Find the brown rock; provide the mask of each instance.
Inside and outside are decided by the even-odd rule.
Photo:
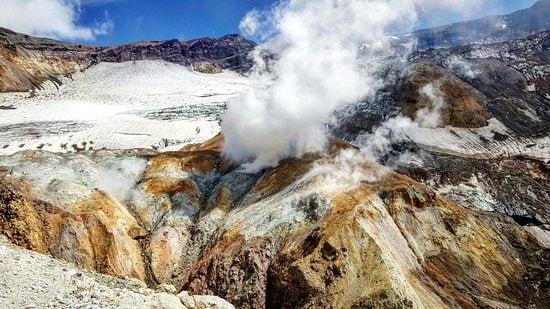
[[[150,161],[150,165],[146,172],[146,178],[161,177],[169,175],[171,171],[180,171],[185,173],[204,174],[215,172],[219,163],[218,153],[211,151],[198,151],[196,152],[166,152],[153,157]]]
[[[42,253],[48,253],[48,241],[45,237],[46,233],[39,211],[41,209],[46,209],[51,206],[43,202],[28,198],[12,184],[0,180],[0,234],[4,234],[14,243],[20,246]]]
[[[487,99],[473,87],[462,81],[457,77],[432,63],[425,61],[421,61],[414,64],[409,67],[409,74],[397,84],[398,104],[405,115],[415,119],[417,111],[423,108],[431,109],[434,107],[429,97],[422,94],[421,89],[425,86],[431,83],[441,92],[446,105],[440,112],[440,126],[450,125],[455,127],[476,128],[487,126],[487,119],[491,118],[486,108]]]
[[[142,235],[146,233],[139,225],[127,209],[104,193],[96,192],[87,200],[63,208],[54,206],[35,199],[30,191],[21,191],[6,183],[1,183],[0,190],[1,201],[0,208],[5,214],[0,221],[0,233],[7,235],[13,242],[23,247],[43,253],[48,253],[86,268],[121,277],[128,276],[145,281],[145,270],[140,247],[137,241],[132,238],[129,233]]]
[[[192,280],[187,287],[191,294],[212,294],[228,299],[242,307],[251,308],[261,308],[265,306],[267,276],[267,272],[273,256],[273,244],[268,240],[260,240],[246,244],[241,234],[226,235],[204,258],[198,262],[191,274]]]
[[[286,307],[301,308],[425,307],[430,308],[463,307],[467,308],[519,306],[548,307],[547,269],[550,255],[534,237],[508,217],[465,209],[436,193],[430,188],[396,172],[382,171],[376,163],[363,164],[356,167],[371,175],[380,175],[377,181],[363,182],[356,187],[335,191],[324,187],[324,175],[309,175],[314,165],[330,162],[337,151],[324,155],[307,155],[301,158],[285,160],[278,166],[256,175],[244,175],[238,171],[228,171],[221,176],[219,151],[208,149],[217,143],[211,142],[180,152],[163,153],[149,158],[148,169],[133,187],[154,202],[166,201],[166,208],[149,207],[158,218],[147,232],[135,218],[131,201],[118,201],[103,192],[95,191],[68,205],[53,205],[41,201],[39,192],[4,181],[0,182],[0,231],[18,244],[60,257],[92,269],[119,276],[126,275],[145,280],[151,285],[170,284],[197,294],[209,294],[224,297],[240,308]],[[7,175],[18,167],[12,164],[3,173]],[[27,155],[23,159],[27,162],[42,156]],[[336,149],[351,148],[340,145]]]
[[[213,63],[205,62],[197,62],[192,65],[193,70],[198,72],[205,73],[213,74],[216,73],[222,73],[223,69],[218,65]]]
[[[177,270],[181,267],[180,262],[181,257],[189,250],[190,240],[191,236],[186,227],[187,226],[176,226],[168,225],[160,228],[151,236],[148,242],[148,250],[150,258],[150,267],[155,281],[159,283],[166,283],[171,282],[172,278],[176,275]]]

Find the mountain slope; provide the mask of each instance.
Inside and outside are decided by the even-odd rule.
[[[48,39],[35,38],[27,35],[17,33],[7,29],[0,28],[0,92],[13,91],[27,91],[32,89],[39,88],[41,83],[47,80],[51,80],[55,83],[60,84],[60,76],[69,76],[73,73],[86,68],[92,64],[89,54],[97,49],[93,47],[81,45],[71,44]]]
[[[372,98],[351,105],[337,112],[332,130],[335,135],[367,149],[382,149],[381,162],[394,167],[418,181],[434,188],[440,193],[465,207],[505,214],[526,225],[540,226],[546,229],[549,223],[550,187],[548,181],[548,164],[550,160],[550,67],[549,30],[517,41],[488,44],[477,44],[453,48],[418,51],[409,56],[406,62],[396,58],[385,59],[379,75],[386,85]],[[439,123],[434,127],[419,126],[418,111],[433,106],[433,101],[422,91],[429,85],[439,90],[439,98],[444,102],[437,113]],[[410,117],[405,120],[403,112]]]
[[[418,30],[407,36],[406,39],[412,39],[416,40],[417,49],[440,48],[467,45],[476,43],[481,44],[501,42],[524,38],[544,30],[550,30],[550,0],[539,0],[532,7],[506,15],[485,17],[480,19],[452,24],[428,29]]]
[[[352,140],[363,133],[371,131],[391,116],[401,112],[411,116],[426,103],[426,98],[422,96],[421,88],[431,83],[438,83],[448,107],[442,110],[443,121],[438,127],[453,125],[457,127],[481,128],[486,126],[487,118],[494,118],[503,124],[512,136],[530,139],[547,137],[550,129],[550,45],[550,31],[545,31],[520,40],[490,44],[477,44],[451,48],[413,52],[405,62],[398,58],[391,57],[384,59],[379,77],[385,81],[385,85],[375,97],[351,105],[342,111],[333,131],[339,137]]]
[[[446,68],[453,73],[459,76],[488,98],[487,107],[492,114],[517,134],[524,136],[546,136],[550,130],[550,31],[545,31],[520,40],[493,44],[473,45],[448,49],[442,49],[419,52],[413,55],[412,60],[426,59]]]

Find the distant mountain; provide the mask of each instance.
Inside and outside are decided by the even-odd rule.
[[[217,38],[204,38],[187,41],[179,41],[175,39],[164,41],[140,42],[112,47],[102,48],[97,52],[92,54],[92,58],[96,61],[101,62],[120,62],[136,60],[160,60],[192,66],[196,69],[210,73],[224,69],[228,69],[236,71],[245,71],[250,68],[252,64],[246,55],[256,46],[256,43],[239,35],[233,34]]]
[[[404,36],[403,39],[408,40],[412,38],[417,41],[416,45],[418,49],[423,50],[431,48],[442,48],[467,45],[476,43],[481,44],[501,42],[519,39],[532,35],[545,30],[550,30],[550,0],[539,0],[532,7],[512,13],[508,15],[490,16],[475,20],[451,24],[434,28],[419,30]]]
[[[111,47],[96,47],[80,44],[73,44],[45,38],[38,38],[16,32],[0,27],[0,92],[11,91],[27,91],[39,87],[42,82],[49,80],[59,84],[58,76],[69,76],[76,71],[85,69],[100,62],[120,62],[138,60],[163,60],[192,67],[197,71],[210,73],[219,72],[225,69],[241,72],[248,70],[253,64],[248,57],[249,53],[257,44],[239,35],[228,35],[218,38],[204,38],[187,41],[174,40],[141,42]]]

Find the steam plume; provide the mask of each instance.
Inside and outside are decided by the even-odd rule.
[[[361,56],[390,55],[391,50],[387,34],[408,32],[413,29],[417,19],[416,8],[421,7],[424,12],[432,5],[433,1],[421,0],[289,0],[280,2],[267,11],[250,11],[241,22],[241,31],[248,35],[254,35],[267,41],[263,47],[275,53],[278,59],[269,63],[257,56],[256,72],[252,75],[252,87],[243,95],[228,102],[228,109],[222,120],[222,130],[226,138],[224,153],[232,159],[245,165],[249,171],[275,165],[283,158],[322,150],[327,142],[324,124],[338,106],[351,103],[374,92],[380,83],[366,70],[360,70],[358,64],[358,52],[361,45]],[[447,2],[458,8],[466,7],[458,4],[480,3],[472,0],[438,2],[437,9]]]
[[[440,125],[441,117],[441,110],[447,106],[439,87],[438,82],[431,82],[420,89],[420,93],[428,98],[431,102],[431,106],[419,109],[416,113],[415,121],[419,123],[420,127],[429,128],[436,128]]]

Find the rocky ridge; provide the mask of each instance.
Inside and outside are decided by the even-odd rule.
[[[462,22],[426,29],[416,31],[407,35],[401,36],[401,40],[406,42],[412,39],[417,48],[421,50],[436,48],[444,48],[474,44],[484,44],[510,41],[524,38],[542,31],[550,29],[550,21],[547,16],[550,14],[550,0],[539,0],[529,8],[517,11],[507,15],[490,16],[470,21]]]
[[[96,47],[79,44],[74,44],[43,38],[36,38],[0,27],[0,92],[27,91],[39,88],[44,81],[51,81],[55,84],[60,85],[62,76],[70,77],[75,72],[84,70],[93,65],[103,62],[118,62],[144,60],[163,60],[191,67],[197,71],[207,73],[216,73],[225,70],[232,70],[238,72],[245,72],[251,67],[252,61],[248,58],[248,54],[257,44],[238,35],[229,35],[218,38],[205,38],[182,42],[177,40],[141,42],[112,47]]]
[[[248,54],[257,44],[239,35],[227,35],[219,38],[206,38],[183,41],[173,40],[154,42],[141,42],[112,47],[101,48],[97,53],[91,54],[91,58],[99,62],[118,62],[144,60],[163,60],[174,63],[178,63],[183,65],[192,66],[195,70],[206,73],[216,73],[226,69],[240,72],[244,72],[251,68],[253,62],[247,58]]]

